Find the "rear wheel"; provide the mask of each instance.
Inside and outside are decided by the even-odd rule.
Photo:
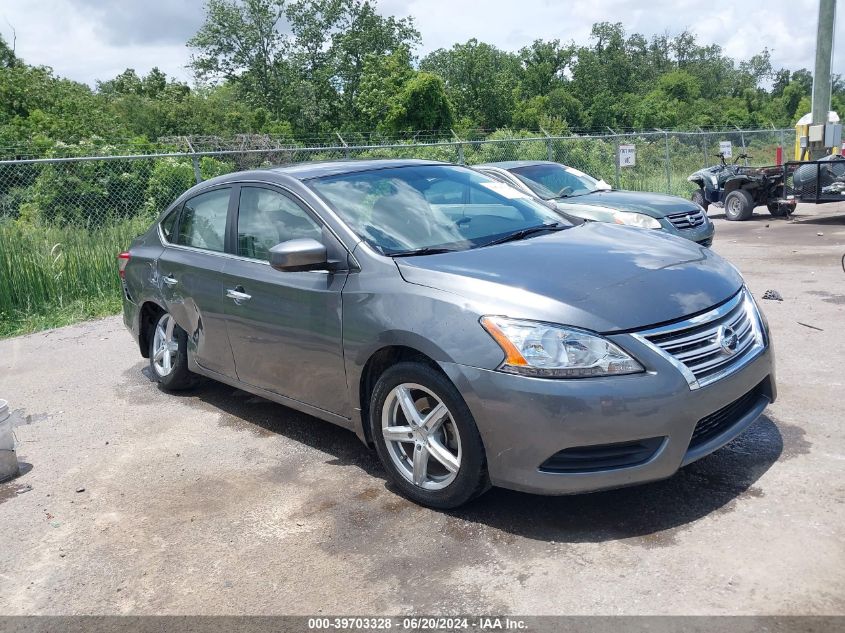
[[[727,219],[731,221],[743,221],[748,219],[752,216],[754,208],[754,200],[750,193],[744,190],[738,189],[729,193],[725,199],[724,206]]]
[[[779,203],[775,202],[773,203],[768,203],[767,208],[771,215],[775,217],[786,217],[795,211],[795,204],[785,203]]]
[[[196,376],[188,370],[187,347],[187,333],[178,325],[170,314],[165,312],[158,319],[153,326],[152,335],[148,337],[150,341],[149,360],[151,372],[154,379],[165,389],[174,391],[187,389],[194,386]]]
[[[701,206],[705,211],[708,209],[709,203],[705,198],[703,189],[699,188],[699,189],[693,192],[691,196],[691,200],[695,203]]]
[[[371,398],[370,413],[371,432],[379,456],[392,481],[406,497],[420,504],[441,509],[456,508],[484,492],[489,486],[482,442],[471,413],[454,385],[441,373],[423,363],[405,362],[396,365],[384,372],[377,382]]]

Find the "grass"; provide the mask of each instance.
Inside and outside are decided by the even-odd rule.
[[[77,321],[118,313],[121,305],[119,278],[117,272],[116,255],[148,226],[149,220],[145,218],[123,221],[108,227],[96,229],[33,226],[14,223],[0,224],[0,338],[71,324]]]

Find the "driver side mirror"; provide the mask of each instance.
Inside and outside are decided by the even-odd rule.
[[[270,249],[268,257],[271,267],[277,270],[285,272],[320,270],[328,270],[333,269],[335,263],[329,261],[326,246],[315,239],[309,238],[302,238],[283,241]]]

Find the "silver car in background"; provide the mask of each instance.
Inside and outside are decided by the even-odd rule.
[[[573,225],[520,190],[465,167],[428,161],[396,160],[313,163],[230,174],[199,184],[181,196],[118,260],[124,293],[124,320],[162,389],[189,389],[200,375],[237,387],[350,429],[376,450],[395,488],[418,503],[440,508],[460,506],[493,485],[542,494],[565,494],[624,486],[663,478],[731,441],[760,415],[776,394],[768,325],[736,269],[707,248],[663,233],[601,223]]]

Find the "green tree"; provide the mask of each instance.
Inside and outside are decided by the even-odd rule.
[[[13,50],[7,43],[4,38],[0,34],[0,68],[7,68],[17,64],[18,60]]]
[[[353,121],[357,113],[354,106],[364,71],[365,61],[371,55],[409,54],[420,43],[420,35],[414,27],[412,18],[397,19],[391,16],[383,17],[376,10],[374,4],[366,0],[349,0],[344,5],[341,32],[333,39],[332,54],[335,59],[337,83],[339,87],[344,110]]]
[[[416,74],[405,83],[400,93],[393,99],[387,119],[388,125],[395,131],[406,130],[410,131],[419,130],[449,130],[453,124],[453,116],[452,107],[445,89],[445,84],[439,76],[423,71]]]
[[[240,85],[256,104],[260,104],[280,113],[285,93],[285,56],[288,46],[288,41],[277,28],[285,13],[285,0],[207,0],[205,21],[201,28],[187,43],[194,52],[191,57],[190,65],[198,79],[215,81],[224,80]]]
[[[540,95],[546,95],[566,82],[565,73],[572,61],[574,51],[572,46],[561,46],[559,40],[544,41],[539,39],[533,42],[530,46],[522,48],[519,52],[520,61],[523,67],[522,89],[525,95],[529,97]]]
[[[382,129],[387,131],[386,124],[393,103],[397,100],[405,85],[414,75],[409,50],[401,48],[388,55],[368,55],[364,62],[359,88],[354,96],[353,107],[358,114],[360,126],[366,130]]]
[[[438,75],[444,80],[447,93],[455,108],[456,115],[484,128],[504,127],[510,124],[520,83],[522,71],[518,56],[499,49],[491,45],[472,39],[464,44],[456,44],[450,49],[439,49],[426,56],[420,63],[420,69]]]

